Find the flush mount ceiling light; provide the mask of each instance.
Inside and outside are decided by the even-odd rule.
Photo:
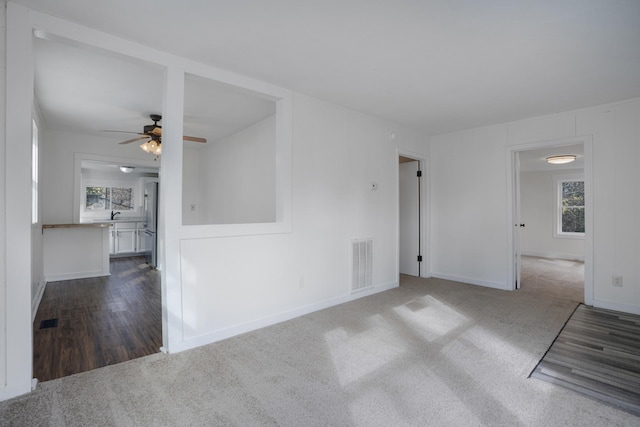
[[[546,162],[550,164],[566,164],[572,162],[576,160],[576,156],[574,155],[559,155],[555,156],[551,156],[546,158]]]
[[[134,166],[119,166],[119,169],[124,173],[128,173],[132,172],[135,168]]]

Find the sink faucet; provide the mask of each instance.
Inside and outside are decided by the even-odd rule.
[[[111,220],[114,220],[116,215],[120,214],[122,212],[116,212],[114,213],[113,209],[111,212]]]

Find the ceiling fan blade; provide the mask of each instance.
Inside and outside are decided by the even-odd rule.
[[[188,136],[183,136],[183,140],[188,141],[204,143],[206,143],[206,139],[204,138]]]
[[[137,132],[128,131],[114,130],[99,130],[102,132],[120,133],[127,133],[134,134],[143,135],[143,133]]]
[[[142,136],[134,138],[124,141],[123,141],[118,144],[128,144],[137,141],[145,139],[147,139],[150,137],[145,135],[146,136]]]
[[[157,136],[161,136],[162,134],[162,128],[158,126],[157,126],[150,132],[153,134]]]

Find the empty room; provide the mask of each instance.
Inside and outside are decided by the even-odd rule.
[[[0,160],[3,165],[0,218],[0,425],[637,425],[640,413],[640,236],[639,217],[640,99],[640,3],[632,0],[554,1],[271,1],[147,2],[138,0],[102,2],[17,0],[0,2],[2,61]]]

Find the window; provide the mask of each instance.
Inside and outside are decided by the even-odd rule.
[[[582,177],[575,177],[565,176],[556,178],[557,203],[556,204],[557,209],[556,228],[555,237],[584,237],[585,227],[585,204],[584,181]]]
[[[85,189],[85,211],[92,212],[117,210],[118,211],[134,210],[133,188],[129,187],[114,187],[92,186],[87,186]]]
[[[39,143],[38,128],[35,120],[32,120],[32,166],[31,164],[32,178],[32,224],[38,223],[39,218],[38,211],[39,207],[38,206],[38,149]]]

